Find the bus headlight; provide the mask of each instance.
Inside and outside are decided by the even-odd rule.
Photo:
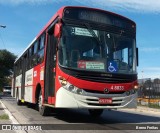
[[[83,89],[79,89],[78,87],[77,92],[77,94],[81,94],[80,95],[84,94],[84,90]]]
[[[64,78],[60,76],[59,75],[59,79],[58,77],[60,83],[63,87],[67,85],[67,80]]]
[[[69,85],[68,90],[72,92],[74,91],[75,87],[73,85]]]
[[[86,92],[82,89],[79,89],[79,88],[71,84],[64,78],[60,76],[59,79],[59,81],[63,88],[71,92],[77,94],[82,95]]]

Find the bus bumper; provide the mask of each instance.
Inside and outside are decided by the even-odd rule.
[[[137,106],[137,93],[128,96],[124,96],[124,94],[100,94],[90,93],[87,95],[80,95],[70,92],[62,87],[57,91],[56,98],[56,102],[55,107],[60,108],[85,108],[102,109],[108,109],[125,108],[136,108]],[[110,104],[100,104],[99,101],[100,98],[112,98],[112,103]]]

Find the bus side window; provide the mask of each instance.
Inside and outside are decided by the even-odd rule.
[[[29,70],[28,69],[29,59],[29,50],[27,50],[27,54],[25,67],[25,71]]]
[[[40,38],[38,48],[38,50],[42,50],[40,49],[44,48],[45,40],[45,34],[43,34]]]
[[[17,62],[15,65],[14,72],[15,76],[19,75],[17,73]]]
[[[20,72],[20,61],[18,61],[18,65],[17,63],[18,66],[17,73],[19,76]]]
[[[37,53],[36,55],[37,51],[38,43],[37,41],[33,44],[32,48],[32,52],[31,63],[31,68],[32,68],[37,65]]]
[[[43,62],[44,58],[44,50],[45,38],[45,34],[43,34],[40,39],[39,42],[38,49],[37,58],[37,62],[38,64]]]
[[[38,44],[37,40],[34,44],[34,48],[33,46],[34,50],[33,54],[36,54],[37,52]]]
[[[38,64],[43,62],[44,56],[44,48],[42,49],[38,52],[38,62],[37,60]]]
[[[28,52],[28,58],[27,69],[28,71],[31,67],[31,60],[32,52],[32,48],[29,48],[29,52],[28,50],[29,54]]]
[[[19,74],[22,74],[22,60],[20,60],[19,67]]]
[[[31,57],[32,53],[32,48],[30,48],[29,51],[29,57]]]
[[[37,65],[37,55],[35,54],[34,56],[33,54],[31,66],[32,68]]]
[[[29,60],[28,55],[28,50],[25,55],[25,59],[24,57],[25,63],[24,70],[27,71],[28,69],[28,58]]]
[[[29,69],[31,69],[34,65],[33,61],[34,62],[33,60],[34,56],[33,57],[34,53],[34,45],[32,45],[32,46],[29,50]]]
[[[20,59],[17,63],[16,75],[19,76],[21,72],[21,71],[20,68],[21,70],[20,64],[21,60]]]

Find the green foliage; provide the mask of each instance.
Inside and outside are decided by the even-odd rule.
[[[155,108],[160,109],[159,103],[149,103],[149,107],[151,108]]]
[[[8,120],[9,118],[10,117],[6,114],[2,114],[4,115],[0,115],[0,120]]]
[[[8,85],[9,83],[8,84],[8,79],[12,74],[13,70],[14,62],[16,58],[16,56],[12,53],[6,50],[0,50],[0,88],[1,90],[4,85]]]

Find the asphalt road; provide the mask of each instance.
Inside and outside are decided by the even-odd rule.
[[[44,117],[40,115],[38,111],[37,111],[31,106],[25,105],[17,106],[15,99],[11,97],[2,96],[0,100],[1,100],[12,114],[17,120],[20,124],[46,124],[42,126],[47,129],[49,129],[52,127],[55,131],[56,129],[58,130],[62,129],[62,131],[69,132],[74,131],[79,132],[80,129],[83,133],[93,132],[97,133],[102,132],[124,132],[124,130],[126,130],[125,132],[146,132],[146,130],[132,130],[130,129],[135,129],[140,124],[144,124],[152,126],[154,126],[149,124],[159,124],[160,126],[160,115],[148,113],[138,112],[123,110],[110,110],[112,111],[106,110],[104,111],[101,117],[97,118],[93,118],[89,115],[87,110],[67,109],[51,109],[51,114],[47,116]],[[147,130],[147,132],[158,132],[160,131],[154,130]],[[50,130],[46,131],[44,132],[50,132],[48,131]],[[131,130],[132,131],[127,131],[127,130]],[[54,125],[57,124],[59,125]]]

